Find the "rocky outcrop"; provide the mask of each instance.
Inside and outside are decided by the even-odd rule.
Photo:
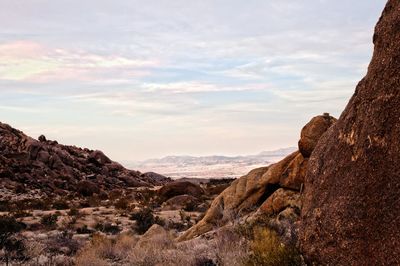
[[[171,182],[165,185],[158,190],[158,194],[162,201],[164,201],[176,196],[181,195],[190,195],[197,198],[201,196],[205,193],[203,189],[198,185],[191,182],[185,181],[174,181],[176,182]]]
[[[185,208],[189,206],[195,206],[199,204],[199,199],[190,195],[185,195],[187,194],[183,195],[179,195],[171,198],[163,203],[161,207],[162,207],[162,210],[180,210]]]
[[[299,199],[299,192],[303,184],[307,168],[308,158],[303,156],[300,151],[296,151],[279,162],[267,167],[262,167],[251,171],[246,175],[236,180],[216,198],[215,198],[203,219],[183,234],[178,240],[187,240],[207,232],[211,230],[255,211],[259,208],[258,213],[269,215],[274,214],[276,215],[290,207],[300,206]],[[316,143],[322,134],[322,129],[328,129],[327,125],[334,123],[335,119],[328,115],[314,117],[306,126],[299,143]],[[309,145],[309,148],[311,152],[314,145]]]
[[[322,135],[326,132],[328,128],[332,126],[337,120],[331,116],[327,113],[323,114],[325,115],[315,117],[308,123],[304,126],[301,132],[301,137],[298,143],[299,150],[304,157],[309,157],[317,144],[318,141]]]
[[[319,141],[310,159],[306,180],[300,239],[302,250],[308,262],[321,265],[400,265],[400,167],[400,13],[400,0],[389,0],[377,25],[373,39],[375,50],[365,78],[359,83],[353,96],[338,121]]]
[[[125,188],[131,186],[148,186],[165,184],[170,179],[157,176],[156,180],[148,176],[144,176],[139,172],[126,169],[118,163],[112,161],[102,152],[70,146],[61,145],[54,141],[47,140],[45,136],[41,135],[38,141],[32,138],[6,124],[0,123],[0,187],[15,188],[22,187],[25,189],[38,189],[49,195],[75,192],[83,196],[89,196],[99,192],[119,188]]]

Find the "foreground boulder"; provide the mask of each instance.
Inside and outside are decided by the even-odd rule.
[[[263,215],[276,215],[288,208],[299,208],[300,204],[299,195],[306,173],[308,158],[303,156],[300,151],[296,151],[279,162],[267,167],[263,167],[252,170],[246,175],[236,180],[217,197],[215,198],[203,219],[177,239],[181,241],[193,238],[247,215],[259,209],[257,213]],[[308,141],[317,142],[319,137],[322,135],[321,128],[328,129],[325,125],[322,128],[319,123],[321,119],[331,121],[328,123],[334,123],[335,119],[329,115],[325,115],[312,119],[308,125],[310,129],[307,129],[309,133]],[[318,133],[311,132],[314,128]],[[298,215],[300,210],[297,210]]]
[[[374,38],[375,50],[365,78],[359,83],[353,96],[336,124],[323,135],[316,147],[310,159],[305,185],[305,192],[302,212],[301,241],[302,251],[310,264],[327,265],[400,265],[400,128],[400,0],[389,0],[376,27]]]

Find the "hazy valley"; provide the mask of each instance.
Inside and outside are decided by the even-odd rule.
[[[136,169],[142,172],[155,172],[174,179],[185,178],[237,178],[247,173],[251,170],[255,168],[271,164],[280,160],[289,154],[295,151],[296,147],[294,147],[270,151],[265,151],[255,155],[239,156],[205,156],[201,157],[189,156],[169,156],[159,159],[151,159],[139,162],[121,162],[130,169]]]

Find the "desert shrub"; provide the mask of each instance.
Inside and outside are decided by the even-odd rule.
[[[248,241],[245,236],[241,235],[235,230],[231,228],[223,228],[217,232],[215,239],[216,247],[216,253],[217,261],[218,265],[240,266],[244,264],[246,258],[248,257],[249,251]]]
[[[170,221],[166,222],[166,228],[169,230],[176,230],[180,232],[181,231],[183,231],[187,229],[188,227],[184,224],[181,222]]]
[[[150,240],[145,246],[137,245],[128,256],[127,261],[127,265],[136,265],[140,266],[155,265],[196,265],[196,263],[210,263],[211,260],[215,262],[215,246],[212,241],[208,241],[204,239],[197,239],[178,243],[174,243],[171,239],[165,239],[165,237],[160,236]],[[197,264],[201,266],[205,264]],[[212,266],[216,264],[208,264]]]
[[[76,233],[79,234],[89,234],[93,233],[93,230],[89,229],[87,225],[83,225],[83,226],[76,229]]]
[[[48,214],[41,217],[41,221],[40,221],[42,225],[46,227],[48,229],[55,229],[57,225],[58,215],[54,214]]]
[[[115,205],[114,203],[116,209],[125,210],[129,209],[130,202],[126,199],[125,198],[122,198],[118,199],[115,203]]]
[[[80,216],[80,212],[79,209],[73,207],[74,208],[72,208],[66,213],[70,216]]]
[[[114,201],[115,200],[116,200],[122,196],[123,195],[124,195],[123,191],[118,189],[114,189],[110,191],[108,195],[108,197],[109,199]]]
[[[78,253],[75,260],[77,266],[102,266],[109,265],[108,260],[119,261],[122,259],[127,257],[129,252],[133,249],[137,241],[134,237],[125,234],[117,237],[115,241],[113,241],[103,236],[95,234],[90,242],[85,245]]]
[[[43,199],[37,199],[23,200],[16,202],[18,208],[23,209],[42,210],[47,210],[51,209],[51,200],[47,198]]]
[[[126,257],[128,253],[130,253],[135,246],[138,240],[138,238],[130,234],[120,234],[115,241],[114,248],[116,256],[120,258],[124,258]]]
[[[137,192],[135,198],[141,205],[146,206],[153,208],[159,207],[162,202],[163,202],[158,196],[156,191],[147,188]]]
[[[16,233],[26,228],[26,224],[16,221],[14,217],[8,216],[0,216],[0,250],[4,248],[5,254],[5,258],[6,264],[8,264],[9,257],[13,255],[17,257],[17,258],[21,258],[24,250],[24,246],[23,241],[14,237]]]
[[[101,189],[98,195],[100,200],[107,200],[109,198],[107,192],[106,192],[102,190]]]
[[[140,234],[142,234],[146,232],[153,224],[158,224],[163,226],[166,223],[159,217],[154,215],[152,210],[148,208],[144,208],[139,211],[132,214],[131,213],[130,219],[136,221],[136,225],[134,229]]]
[[[0,216],[0,248],[3,248],[8,239],[14,234],[26,228],[25,224],[21,222],[18,222],[14,217],[8,216]]]
[[[46,250],[51,254],[62,254],[68,256],[74,255],[77,252],[81,246],[77,240],[72,239],[72,233],[68,232],[69,231],[65,231],[53,237],[49,238],[46,243]]]
[[[109,233],[114,235],[119,233],[122,229],[117,225],[112,224],[107,222],[105,223],[98,222],[95,226],[95,229],[104,233]]]
[[[69,203],[65,200],[61,199],[56,201],[53,203],[53,208],[57,210],[62,210],[69,209]]]
[[[33,223],[28,225],[28,229],[31,231],[36,231],[41,230],[45,227],[40,223]]]
[[[296,248],[285,244],[280,240],[276,233],[268,228],[264,227],[258,227],[254,229],[253,239],[250,243],[250,248],[251,252],[247,259],[245,264],[250,266],[257,265],[268,265],[275,266],[286,265],[291,266],[302,265],[301,257],[299,253]]]
[[[0,212],[7,212],[11,210],[9,201],[5,201],[1,200],[0,203]]]
[[[215,264],[213,260],[208,258],[202,257],[198,258],[197,258],[194,263],[194,266],[217,266],[217,264]]]
[[[29,212],[24,210],[16,210],[10,213],[13,217],[18,218],[27,217],[32,216],[32,213]]]

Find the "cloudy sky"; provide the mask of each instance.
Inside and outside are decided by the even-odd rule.
[[[103,150],[115,160],[138,160],[168,155],[247,154],[296,145],[301,127],[313,116],[325,112],[338,116],[345,106],[357,83],[364,76],[372,51],[372,32],[386,1],[382,0],[301,0],[142,0],[0,0],[0,121],[11,124],[36,138],[40,133],[64,143]]]

